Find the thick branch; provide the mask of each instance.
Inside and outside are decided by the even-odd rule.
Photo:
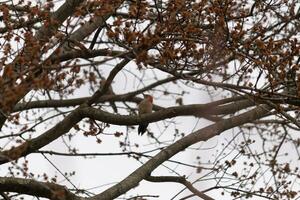
[[[56,29],[70,16],[72,15],[75,10],[75,8],[81,4],[81,3],[85,1],[82,0],[66,0],[64,4],[55,12],[51,15],[52,21],[54,21],[56,22],[56,26],[55,27],[51,25],[52,26],[45,25],[38,31],[35,37],[36,37],[36,39],[44,42],[48,41],[50,37],[54,34]]]
[[[250,101],[246,100],[242,100],[241,102],[232,103],[227,105],[216,107],[214,103],[202,104],[195,104],[179,106],[172,107],[161,109],[153,113],[149,114],[142,115],[137,117],[133,116],[115,115],[101,110],[90,107],[85,107],[80,110],[81,116],[104,122],[117,125],[134,125],[139,124],[142,122],[147,122],[149,123],[180,116],[189,116],[204,117],[208,115],[223,114],[232,114],[253,105],[254,103]]]
[[[92,58],[100,56],[111,57],[125,58],[132,57],[132,52],[128,52],[128,53],[121,51],[114,51],[107,49],[96,49],[94,50],[89,50],[85,51],[79,50],[71,50],[60,55],[52,55],[50,59],[52,63],[57,62],[61,62],[76,58],[86,58],[84,59]]]
[[[16,178],[6,177],[1,177],[0,180],[0,192],[14,192],[22,194],[26,194],[34,196],[42,197],[55,200],[72,200],[81,199],[75,195],[67,190],[64,186],[58,185],[59,184],[41,182],[29,179]]]
[[[69,39],[71,41],[81,41],[85,38],[91,34],[100,27],[102,27],[110,16],[115,13],[116,9],[118,9],[121,4],[122,4],[124,0],[114,0],[109,3],[110,4],[104,3],[103,3],[100,9],[103,14],[99,16],[94,17],[91,21],[91,23],[86,23],[83,25],[72,34]],[[70,51],[69,45],[70,44],[66,43],[62,46],[63,52],[64,53]]]

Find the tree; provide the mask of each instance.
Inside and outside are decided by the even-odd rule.
[[[0,119],[2,148],[0,154],[0,164],[6,167],[1,169],[0,190],[3,199],[14,199],[27,195],[52,199],[114,199],[121,196],[127,199],[142,199],[159,198],[159,194],[137,193],[130,189],[139,188],[143,180],[156,183],[169,182],[181,184],[186,193],[179,190],[167,195],[170,199],[182,198],[213,199],[224,195],[224,199],[291,199],[299,197],[299,132],[298,108],[300,104],[298,92],[299,46],[299,31],[300,3],[295,0],[260,1],[224,0],[199,1],[177,0],[138,0],[134,1],[114,0],[77,0],[34,2],[26,1],[4,1],[0,6],[1,61],[0,96],[1,115]],[[119,182],[92,192],[73,183],[77,172],[66,172],[48,158],[64,158],[64,165],[70,159],[81,159],[81,168],[87,161],[80,158],[94,158],[126,155],[129,163],[136,162],[126,177],[120,177]],[[154,97],[153,114],[137,115],[137,105],[142,99],[141,94],[150,94]],[[39,163],[35,159],[42,159],[57,169],[55,175],[39,172]],[[137,124],[151,123],[146,134],[141,137],[137,135]],[[127,166],[123,162],[105,169],[106,173],[117,173]],[[192,168],[193,176],[189,176],[180,170]],[[95,180],[100,170],[95,170],[89,180]],[[190,153],[195,157],[189,162],[185,156]],[[106,148],[105,144],[109,143],[111,148]],[[117,110],[111,107],[115,103]]]

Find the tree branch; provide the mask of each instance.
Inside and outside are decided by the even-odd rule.
[[[35,196],[42,197],[55,200],[77,200],[81,199],[72,193],[63,186],[57,184],[51,183],[41,182],[29,179],[16,178],[8,177],[0,177],[0,192],[13,192]]]
[[[125,59],[119,63],[113,68],[103,86],[103,87],[96,91],[94,95],[88,100],[86,101],[87,105],[90,105],[96,102],[97,100],[98,99],[106,93],[114,78],[118,73],[118,72],[124,68],[126,64],[130,62],[130,60],[129,59]]]
[[[101,8],[101,13],[104,13],[100,15],[101,16],[97,15],[91,19],[91,23],[86,23],[83,25],[72,34],[69,38],[70,40],[77,41],[81,41],[85,38],[90,35],[96,30],[100,27],[104,27],[103,26],[108,18],[113,14],[114,14],[119,7],[123,2],[125,0],[114,0],[109,3],[110,4],[104,3],[102,3]],[[64,53],[70,51],[71,49],[67,42],[62,47],[63,51],[61,52]]]
[[[151,182],[175,182],[180,183],[187,187],[193,194],[199,197],[204,200],[215,200],[202,192],[198,190],[188,181],[187,181],[185,177],[167,176],[149,176],[144,179]]]

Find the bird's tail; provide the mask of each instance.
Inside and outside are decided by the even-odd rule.
[[[118,110],[116,104],[114,102],[110,102],[110,105],[115,113],[118,113]]]
[[[138,135],[142,135],[146,132],[148,125],[148,123],[143,123],[139,125],[138,130]]]

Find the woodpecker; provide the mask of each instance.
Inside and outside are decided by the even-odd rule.
[[[152,112],[153,104],[153,97],[150,95],[144,95],[144,99],[139,103],[138,107],[138,111],[139,115],[151,113]],[[141,123],[138,128],[138,133],[139,135],[143,135],[146,131],[147,129],[148,123]]]
[[[114,93],[111,85],[109,85],[108,89],[105,94],[108,95],[115,95],[115,93]],[[116,106],[114,102],[112,101],[109,102],[111,106],[115,113],[119,112],[118,111]],[[102,79],[100,82],[100,86],[101,90],[103,88],[105,83],[106,83],[106,79]]]

